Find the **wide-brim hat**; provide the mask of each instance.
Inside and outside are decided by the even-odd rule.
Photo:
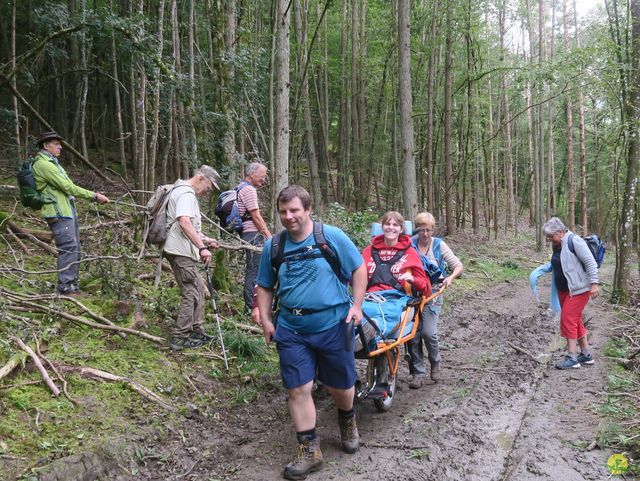
[[[48,141],[53,140],[58,140],[62,141],[63,139],[57,132],[53,131],[52,131],[41,133],[36,145],[40,148],[42,148],[43,144]]]

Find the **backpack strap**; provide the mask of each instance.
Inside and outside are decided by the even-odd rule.
[[[337,254],[324,235],[322,222],[313,222],[314,247],[318,248],[322,256],[327,262],[338,279],[345,284],[349,280],[342,274],[339,261]],[[283,229],[272,237],[271,252],[270,257],[272,267],[277,277],[280,267],[284,260],[284,251],[286,240],[286,229]],[[308,250],[304,247],[303,251]],[[291,254],[298,253],[293,251]]]
[[[313,234],[315,243],[320,250],[323,256],[330,266],[336,276],[341,282],[346,283],[349,279],[345,278],[341,270],[339,259],[335,250],[327,241],[324,235],[323,223],[314,221],[313,224]]]
[[[286,228],[276,233],[272,238],[271,250],[270,254],[271,264],[274,271],[277,277],[281,265],[283,261],[284,254],[284,250],[286,239]]]
[[[391,272],[391,267],[405,254],[406,249],[398,251],[392,258],[387,261],[382,261],[380,257],[378,249],[372,246],[371,251],[371,255],[376,267],[369,281],[368,285],[382,284],[389,285],[398,290],[404,293],[404,289]]]

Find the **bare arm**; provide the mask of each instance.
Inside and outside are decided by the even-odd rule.
[[[352,279],[353,303],[349,310],[346,320],[347,323],[353,321],[356,326],[360,324],[362,317],[362,305],[367,285],[368,278],[365,263],[363,262],[352,274]]]
[[[206,247],[203,240],[203,236],[196,231],[193,225],[190,217],[186,216],[182,216],[178,217],[178,223],[184,234],[191,242],[196,248],[200,250],[201,248]],[[200,251],[201,258],[206,265],[210,264],[211,257],[211,253],[208,249],[204,249]]]
[[[260,213],[259,209],[255,209],[248,211],[250,215],[252,220],[258,229],[258,231],[264,235],[265,239],[269,239],[272,235],[269,230],[263,218]]]

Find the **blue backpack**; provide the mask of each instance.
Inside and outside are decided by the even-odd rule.
[[[237,201],[237,196],[240,190],[249,185],[246,181],[242,181],[238,186],[233,189],[225,191],[220,193],[216,207],[214,211],[219,220],[222,227],[231,232],[242,233],[244,221],[251,219],[251,217],[248,211],[241,216],[239,213],[239,207]]]
[[[596,262],[598,268],[600,268],[603,262],[604,256],[606,252],[606,247],[598,235],[594,234],[582,238],[586,243],[593,257]],[[573,238],[576,234],[571,234],[568,240],[568,247],[571,252],[575,255],[575,249],[573,243]]]
[[[432,244],[432,251],[437,263],[435,263],[429,260],[426,255],[422,255],[419,250],[417,243],[417,237],[412,237],[412,244],[413,246],[420,256],[424,270],[432,285],[440,284],[447,273],[448,267],[445,259],[442,257],[440,248],[442,239],[437,237],[433,237]]]

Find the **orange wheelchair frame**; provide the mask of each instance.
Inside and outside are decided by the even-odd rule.
[[[396,391],[397,374],[400,360],[400,346],[404,345],[415,337],[420,323],[421,315],[426,304],[443,293],[446,287],[444,283],[439,290],[428,297],[424,296],[409,303],[402,313],[402,318],[390,334],[397,332],[401,333],[397,339],[384,339],[378,341],[374,350],[369,350],[361,324],[357,328],[356,334],[361,337],[363,348],[356,353],[356,359],[368,359],[365,382],[357,381],[355,396],[356,400],[372,399],[377,409],[382,412],[388,411],[391,407]],[[403,336],[409,322],[413,322],[411,330]]]

